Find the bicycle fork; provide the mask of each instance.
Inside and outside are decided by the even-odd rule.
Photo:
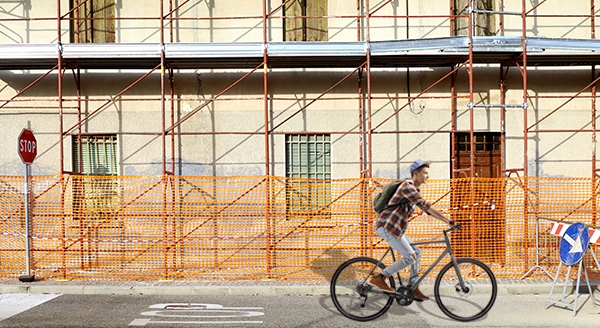
[[[458,262],[454,256],[453,252],[451,248],[452,247],[447,247],[446,251],[449,255],[453,264],[454,269],[458,279],[461,291],[457,290],[459,289],[455,290],[458,292],[462,291],[464,294],[468,294],[470,290],[469,289],[466,285],[464,281],[458,265]],[[445,233],[445,237],[447,245],[451,245],[448,237]]]

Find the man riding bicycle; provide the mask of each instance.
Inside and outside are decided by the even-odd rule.
[[[402,258],[383,270],[381,274],[374,275],[369,281],[369,285],[393,294],[395,290],[389,287],[385,280],[397,272],[410,265],[410,277],[408,283],[409,289],[417,282],[422,251],[417,246],[411,246],[412,240],[405,235],[409,219],[417,206],[430,215],[454,227],[455,222],[447,218],[443,215],[429,203],[421,198],[419,187],[428,180],[428,170],[431,162],[418,159],[411,164],[410,168],[411,178],[404,181],[398,188],[388,203],[388,207],[382,211],[376,222],[375,228],[378,236],[387,241],[391,247],[401,254]],[[430,299],[416,287],[413,291],[416,300],[421,301]]]

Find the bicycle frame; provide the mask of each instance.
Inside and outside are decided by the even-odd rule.
[[[446,245],[445,249],[435,249],[442,254],[419,276],[415,277],[415,283],[409,288],[403,282],[398,272],[398,285],[391,276],[388,283],[394,290],[382,286],[376,281],[367,283],[368,279],[372,279],[374,273],[386,267],[382,262],[391,251],[394,262],[396,259],[393,248],[389,246],[379,260],[363,256],[356,257],[348,260],[338,267],[332,277],[330,289],[332,299],[335,306],[344,316],[357,321],[367,321],[376,319],[389,310],[394,300],[401,306],[408,306],[415,301],[424,301],[414,296],[416,288],[448,254],[451,262],[443,263],[443,267],[437,274],[433,288],[436,302],[441,311],[453,319],[465,322],[480,318],[487,313],[493,305],[497,295],[497,284],[494,274],[488,266],[479,260],[468,258],[456,258],[452,248],[449,233],[462,227],[458,225],[443,231],[443,238],[436,237],[434,240],[409,243],[414,247],[423,245],[436,244]],[[373,295],[375,300],[367,305],[367,300]],[[355,278],[362,277],[357,283]],[[468,297],[475,294],[479,295],[475,297]]]
[[[453,264],[458,279],[461,287],[464,290],[466,287],[459,269],[458,268],[458,264],[454,256],[453,252],[448,235],[448,232],[461,228],[454,227],[447,230],[443,230],[444,238],[443,240],[426,241],[422,242],[411,243],[411,246],[415,246],[433,244],[446,244],[446,248],[438,258],[434,262],[417,281],[410,289],[414,291],[422,281],[441,261],[446,255],[449,255]],[[389,252],[391,251],[393,261],[395,262],[396,258],[394,254],[393,248],[390,246],[384,254],[379,260],[377,266],[372,269],[369,275],[370,277],[376,267],[380,265]],[[400,285],[403,286],[399,271],[396,274]],[[362,282],[365,283],[368,277]]]

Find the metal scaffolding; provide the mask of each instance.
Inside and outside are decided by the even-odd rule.
[[[10,99],[0,100],[0,109],[12,103],[44,100],[57,102],[60,130],[60,172],[65,173],[63,142],[67,135],[82,136],[81,125],[107,106],[116,101],[133,86],[157,70],[161,72],[160,97],[128,99],[127,101],[147,101],[160,102],[162,130],[153,132],[117,132],[121,134],[157,135],[162,137],[162,170],[164,174],[173,174],[175,170],[175,136],[200,134],[263,134],[265,139],[265,174],[270,176],[271,156],[269,152],[271,135],[280,134],[279,128],[288,120],[324,97],[345,80],[357,78],[359,82],[357,95],[360,129],[344,134],[359,134],[361,141],[359,147],[361,177],[372,178],[372,134],[377,133],[449,133],[452,146],[457,132],[468,132],[471,138],[471,164],[469,170],[456,170],[455,153],[452,148],[452,166],[453,178],[461,175],[474,177],[474,110],[483,107],[501,108],[501,159],[503,172],[508,175],[520,172],[528,176],[528,135],[532,133],[571,132],[590,132],[592,136],[592,177],[596,178],[596,105],[595,85],[599,79],[595,67],[599,59],[600,42],[595,39],[594,12],[594,0],[590,1],[590,15],[556,15],[556,17],[589,17],[592,22],[589,39],[552,38],[527,35],[527,18],[550,17],[549,15],[534,15],[533,11],[548,2],[544,1],[531,8],[522,0],[522,10],[518,12],[477,10],[471,0],[465,14],[454,15],[454,2],[450,1],[449,14],[423,16],[415,15],[379,15],[380,9],[390,6],[391,0],[372,6],[369,0],[357,0],[357,14],[350,16],[305,16],[301,18],[350,18],[356,20],[357,42],[274,42],[268,40],[268,27],[271,20],[292,17],[283,15],[283,8],[290,0],[269,11],[267,0],[262,1],[262,16],[218,17],[196,17],[197,20],[228,20],[261,19],[263,42],[175,43],[173,33],[175,21],[195,18],[175,16],[177,12],[186,8],[190,0],[183,1],[178,5],[168,0],[168,13],[163,8],[167,8],[167,0],[160,0],[159,17],[116,17],[110,19],[127,20],[160,20],[160,43],[62,43],[61,22],[85,19],[108,19],[106,18],[77,18],[77,6],[69,10],[61,8],[61,0],[56,1],[56,17],[6,18],[0,20],[7,23],[28,20],[55,20],[57,25],[56,44],[4,44],[0,49],[0,69],[44,69],[48,71]],[[247,77],[263,69],[263,95],[265,128],[263,132],[177,132],[176,128],[211,103],[225,98],[224,94]],[[315,98],[305,99],[309,103],[275,126],[269,112],[269,101],[285,98],[269,95],[269,70],[280,68],[335,68],[349,69],[349,74]],[[591,68],[591,82],[577,94],[568,96],[566,101],[537,122],[528,122],[528,101],[544,96],[528,96],[527,91],[527,71],[529,66],[558,66],[587,66]],[[180,120],[175,120],[175,102],[187,99],[175,96],[173,79],[176,69],[237,68],[248,72]],[[380,129],[382,125],[421,98],[432,88],[447,79],[451,79],[450,95],[438,97],[450,99],[452,104],[452,128],[447,130],[392,131]],[[414,97],[373,97],[371,70],[377,67],[448,67],[450,71]],[[447,18],[451,22],[448,37],[371,41],[371,20],[380,18],[412,19]],[[148,71],[110,99],[81,98],[80,78],[82,69],[142,69]],[[533,130],[544,120],[589,89],[592,93],[592,130]],[[504,113],[505,108],[521,108],[523,112],[523,168],[505,168],[505,138]],[[474,104],[473,75],[476,64],[500,64],[501,100],[499,104]],[[500,36],[474,36],[470,27],[467,35],[455,36],[454,21],[459,18],[466,19],[472,27],[475,14],[498,15],[500,23]],[[468,74],[470,130],[462,131],[456,129],[456,104],[455,83],[458,71],[464,71]],[[58,99],[21,99],[20,95],[51,73],[57,71]],[[504,104],[507,71],[514,66],[522,75],[523,97],[522,104]],[[405,104],[381,122],[373,122],[371,103],[373,99],[404,100]],[[505,15],[522,16],[522,36],[504,36],[504,19]],[[77,99],[63,99],[63,85],[67,69],[71,70],[77,87]],[[79,116],[78,123],[68,127],[63,127],[63,111],[67,108],[76,108]],[[104,100],[103,104],[82,118],[82,102]],[[551,49],[582,52],[546,52]],[[243,98],[237,100],[258,100],[252,97]],[[90,0],[81,0],[79,6]],[[343,132],[329,131],[333,134]]]
[[[469,0],[465,14],[455,15],[454,1],[450,0],[450,13],[436,15],[379,15],[381,10],[393,2],[388,0],[373,6],[370,0],[356,0],[356,16],[304,16],[300,18],[340,18],[356,20],[357,41],[345,42],[271,42],[268,35],[270,21],[297,17],[283,15],[283,8],[290,0],[271,10],[267,0],[262,0],[262,15],[231,17],[179,17],[174,14],[186,8],[191,0],[186,0],[177,5],[171,0],[161,0],[158,17],[115,17],[114,20],[154,20],[160,22],[160,43],[62,43],[61,26],[63,22],[85,19],[109,19],[77,17],[77,7],[90,0],[80,0],[78,6],[69,10],[61,8],[61,0],[56,0],[56,17],[2,18],[0,22],[39,21],[56,21],[56,42],[45,44],[5,44],[0,47],[0,70],[27,69],[46,70],[42,75],[9,99],[0,99],[0,108],[37,108],[11,104],[44,101],[56,103],[60,130],[60,174],[66,174],[64,159],[64,140],[68,135],[77,137],[81,148],[82,125],[118,100],[160,103],[161,131],[133,132],[111,132],[115,134],[161,136],[162,173],[165,177],[175,173],[175,138],[179,135],[203,135],[236,134],[264,136],[264,176],[270,176],[273,163],[270,136],[284,134],[282,126],[315,103],[326,99],[357,100],[357,131],[327,131],[331,134],[357,135],[361,178],[373,178],[373,134],[440,133],[449,134],[451,142],[451,162],[452,178],[462,176],[475,178],[475,111],[480,108],[500,108],[500,147],[502,170],[505,175],[528,176],[528,140],[531,133],[580,132],[591,133],[592,152],[593,212],[595,217],[598,186],[596,160],[596,84],[600,78],[595,68],[600,61],[600,42],[595,39],[595,6],[591,0],[589,15],[557,15],[553,17],[582,17],[591,19],[590,39],[553,38],[528,35],[527,19],[551,16],[533,14],[535,9],[550,2],[544,0],[532,8],[523,0],[520,12],[494,11],[474,9],[473,0]],[[178,127],[214,102],[228,99],[225,94],[248,77],[262,71],[263,84],[261,97],[234,97],[240,101],[262,101],[264,112],[264,131],[212,131],[178,132]],[[347,70],[347,74],[316,97],[300,99],[307,103],[276,123],[271,114],[274,100],[290,100],[278,95],[271,96],[269,84],[270,70],[290,68],[338,68]],[[537,122],[528,122],[530,100],[549,97],[528,95],[528,70],[529,66],[571,66],[590,67],[590,83],[575,94],[553,97],[567,99]],[[262,23],[262,41],[250,42],[174,43],[174,22],[187,19],[208,20],[231,20],[260,19]],[[183,117],[176,120],[175,102],[193,100],[175,96],[174,77],[178,69],[205,69],[239,69],[244,72],[238,79]],[[422,98],[432,89],[448,79],[451,85],[447,95],[433,97],[450,100],[452,128],[444,130],[428,130],[427,125],[412,131],[382,129],[383,125]],[[415,97],[373,96],[372,68],[396,68],[436,67],[449,69]],[[448,36],[416,39],[371,40],[371,21],[380,18],[407,19],[446,19],[450,22]],[[145,72],[115,95],[107,99],[95,97],[82,98],[81,69],[108,69],[141,70]],[[563,130],[542,130],[534,128],[574,99],[587,97],[591,100],[591,129]],[[507,168],[505,164],[506,135],[505,108],[523,109],[523,167]],[[474,72],[480,64],[499,64],[500,100],[498,104],[479,104],[474,101]],[[138,97],[125,100],[119,98],[145,78],[160,70],[160,97]],[[24,99],[21,95],[47,76],[56,72],[58,97]],[[500,36],[475,36],[473,31],[475,14],[498,15],[500,23]],[[517,68],[522,80],[522,103],[508,105],[505,100],[508,71]],[[470,137],[470,169],[458,169],[456,165],[455,138],[458,133],[468,133]],[[372,100],[396,100],[405,102],[390,115],[378,122],[373,119]],[[354,78],[358,81],[356,97],[326,97],[342,83]],[[457,99],[468,100],[469,130],[458,130],[457,124]],[[521,16],[521,36],[504,36],[505,15]],[[63,87],[67,70],[71,70],[76,88],[76,97],[64,99]],[[469,95],[458,95],[455,87],[459,72],[467,72]],[[63,126],[64,109],[76,109],[78,117],[76,125]],[[455,19],[468,19],[467,35],[455,35],[454,24]],[[272,247],[279,243],[269,235],[266,260],[270,271]],[[85,102],[102,102],[85,116],[81,105]],[[270,203],[270,180],[265,178],[256,185],[266,184],[266,204]],[[364,244],[372,244],[373,233],[365,230],[362,234]],[[271,231],[271,208],[266,206],[266,231]],[[523,209],[526,222],[529,217],[530,204],[526,194]],[[474,203],[474,188],[471,180],[469,204]],[[525,243],[525,266],[527,270],[529,243]],[[529,236],[529,224],[524,222],[524,235]],[[149,188],[168,183],[166,177]],[[527,194],[529,188],[525,178],[521,186]],[[591,97],[581,94],[591,90]],[[165,255],[170,246],[164,243]],[[567,50],[572,52],[553,51],[546,50]],[[366,189],[362,182],[356,185]],[[170,218],[164,213],[165,222]],[[370,193],[361,191],[364,197]]]

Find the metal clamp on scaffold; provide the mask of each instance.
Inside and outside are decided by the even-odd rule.
[[[468,105],[468,109],[475,108],[521,108],[525,109],[529,108],[527,103],[517,104],[475,104],[471,101]]]

